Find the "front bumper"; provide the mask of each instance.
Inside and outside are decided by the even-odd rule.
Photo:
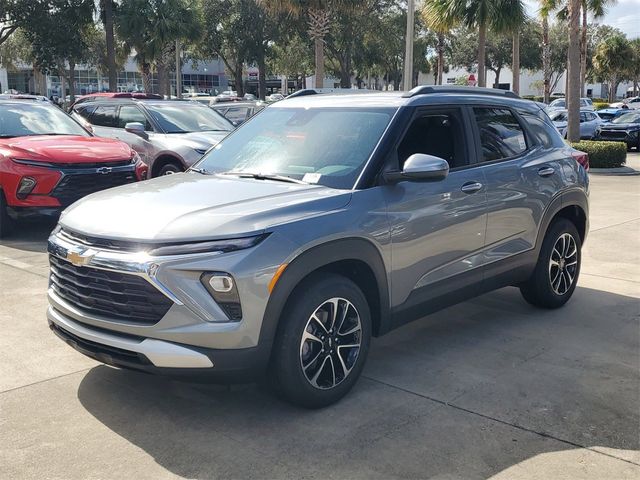
[[[210,349],[179,344],[171,342],[114,333],[90,327],[73,320],[50,306],[47,315],[50,329],[61,339],[76,350],[91,358],[111,366],[167,376],[233,383],[253,380],[259,377],[266,370],[269,356],[269,349],[262,347],[243,349]]]

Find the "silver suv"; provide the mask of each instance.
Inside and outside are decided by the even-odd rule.
[[[98,136],[119,139],[129,144],[149,167],[149,177],[155,177],[184,171],[200,159],[209,148],[217,143],[235,128],[234,124],[217,112],[195,102],[185,101],[142,100],[97,98],[74,105],[71,115],[83,124],[89,124],[94,133]]]
[[[267,376],[282,397],[297,404],[316,408],[337,401],[353,387],[365,364],[371,338],[450,305],[491,290],[511,285],[519,287],[527,302],[545,308],[560,308],[573,294],[580,270],[581,248],[588,230],[588,175],[539,106],[507,92],[475,88],[422,87],[406,93],[302,96],[276,103],[243,125],[209,152],[188,172],[93,194],[67,209],[49,240],[51,268],[48,317],[52,330],[74,348],[107,364],[168,375],[204,375],[229,382]]]

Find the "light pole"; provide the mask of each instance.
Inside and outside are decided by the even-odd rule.
[[[405,62],[404,60],[403,89],[406,91],[412,90],[413,85],[413,62],[414,30],[415,0],[408,0],[407,22],[406,35]]]

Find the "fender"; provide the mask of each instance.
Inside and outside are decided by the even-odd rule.
[[[372,271],[376,281],[380,303],[378,311],[373,306],[371,309],[374,335],[388,323],[389,313],[389,290],[385,265],[377,248],[368,240],[361,238],[348,238],[328,242],[305,250],[289,263],[277,283],[270,297],[266,307],[260,332],[259,343],[268,343],[270,349],[277,332],[279,320],[290,295],[298,284],[312,272],[336,262],[347,260],[357,260],[367,264]]]
[[[537,259],[546,233],[552,221],[558,213],[564,208],[572,206],[578,207],[585,216],[586,222],[583,243],[587,235],[589,228],[589,214],[588,197],[583,189],[576,187],[562,192],[553,199],[547,207],[543,215],[537,234],[535,249],[535,257]]]

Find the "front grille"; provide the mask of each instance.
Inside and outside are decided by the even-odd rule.
[[[73,242],[94,248],[116,251],[133,252],[143,251],[148,249],[156,244],[128,241],[114,240],[90,236],[78,233],[63,227],[60,231],[60,235]]]
[[[113,172],[105,174],[96,173],[86,174],[72,174],[64,175],[51,194],[54,197],[58,199],[62,206],[67,206],[87,195],[106,189],[134,182],[136,181],[135,172],[132,170],[123,172]]]
[[[164,295],[146,280],[138,276],[97,269],[90,267],[79,267],[50,254],[50,285],[57,295],[80,310],[89,314],[103,316],[112,320],[118,320],[143,325],[154,325],[167,313],[173,302]]]
[[[605,138],[617,139],[624,140],[627,138],[627,133],[624,131],[610,131],[602,130],[600,133],[600,137]]]

